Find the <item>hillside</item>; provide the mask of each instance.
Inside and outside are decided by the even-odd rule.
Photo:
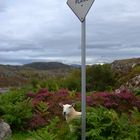
[[[62,77],[65,76],[70,73],[70,71],[74,68],[71,66],[60,63],[54,62],[47,62],[49,63],[41,62],[34,62],[36,63],[32,63],[20,66],[4,65],[0,65],[0,87],[15,86],[21,86],[29,83],[34,79],[39,79],[41,80],[49,78],[49,77],[62,76]]]
[[[122,88],[126,87],[124,88],[129,88],[130,90],[133,86],[134,89],[134,87],[136,88],[140,88],[140,58],[132,58],[134,59],[130,59],[118,60],[114,61],[111,65],[113,71],[116,76],[118,86],[122,87]]]
[[[67,65],[62,63],[54,62],[33,62],[35,63],[31,63],[20,66],[2,65],[0,65],[0,87],[18,86],[19,87],[30,83],[35,79],[42,81],[43,80],[47,80],[48,78],[59,77],[65,77],[69,75],[73,70],[74,69],[79,69],[80,67],[80,65]],[[117,87],[121,87],[119,86],[124,85],[130,87],[131,87],[132,83],[134,86],[137,82],[138,83],[137,86],[139,86],[140,72],[140,58],[132,58],[134,59],[116,60],[110,64],[113,72],[117,81]],[[94,79],[94,75],[93,73],[93,77]]]
[[[125,74],[129,72],[135,67],[139,65],[140,65],[140,58],[134,58],[130,59],[126,59],[120,60],[115,60],[112,64],[111,62],[112,70],[123,73]]]
[[[34,62],[32,63],[31,63],[23,65],[23,67],[28,68],[32,68],[38,70],[53,70],[58,69],[56,70],[61,69],[68,69],[73,68],[69,65],[67,65],[62,63],[56,62]]]

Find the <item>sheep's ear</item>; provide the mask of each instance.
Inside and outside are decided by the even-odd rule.
[[[58,104],[60,105],[58,106],[63,107],[63,104],[61,103]]]
[[[74,107],[75,105],[75,103],[72,103],[71,106]]]

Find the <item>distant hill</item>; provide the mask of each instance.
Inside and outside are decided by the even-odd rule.
[[[23,65],[23,67],[36,69],[37,70],[48,70],[63,69],[68,69],[73,68],[69,65],[63,64],[64,63],[54,62],[35,62],[31,63]]]
[[[72,66],[57,62],[33,62],[35,63],[26,64],[21,66],[5,65],[0,65],[0,87],[15,86],[19,86],[19,87],[29,83],[34,79],[38,79],[42,80],[47,79],[50,77],[61,76],[63,77],[69,74],[73,68],[73,66]]]
[[[70,65],[74,68],[81,68],[81,65],[75,64]]]

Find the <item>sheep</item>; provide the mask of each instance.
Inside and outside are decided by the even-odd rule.
[[[70,131],[73,132],[74,132],[74,126],[71,124],[69,123],[73,120],[79,118],[80,120],[82,113],[75,110],[74,107],[75,104],[74,103],[70,105],[71,104],[66,104],[64,105],[61,103],[58,104],[63,108],[63,115],[64,115],[66,120],[69,125]]]

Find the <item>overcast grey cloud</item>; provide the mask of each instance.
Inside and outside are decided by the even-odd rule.
[[[80,56],[81,51],[80,46],[80,22],[76,16],[72,12],[66,4],[66,0],[60,0],[62,1],[54,0],[1,0],[0,3],[0,64],[23,64],[32,62],[37,61],[58,61],[66,63],[81,63]],[[120,1],[116,0],[110,1],[112,0],[96,0],[91,9],[87,17],[87,63],[89,64],[107,62],[111,62],[116,59],[130,58],[135,57],[140,57],[140,39],[139,41],[140,33],[140,2],[137,0],[134,1],[130,0],[126,0]]]

